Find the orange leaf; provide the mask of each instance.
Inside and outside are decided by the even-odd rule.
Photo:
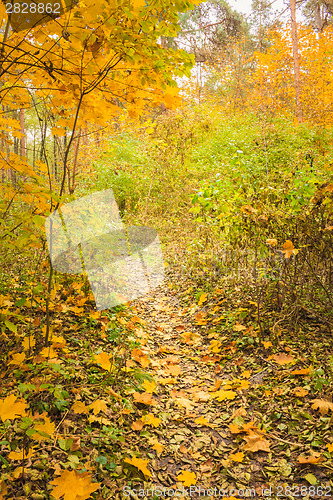
[[[295,249],[293,243],[289,240],[285,240],[287,241],[283,244],[283,248],[282,252],[284,255],[284,256],[286,259],[291,257],[291,255],[295,255],[298,253],[298,249]]]
[[[312,456],[305,457],[301,455],[298,458],[298,462],[302,464],[314,464],[319,463],[323,461],[323,457],[319,454],[317,453]],[[317,456],[314,456],[315,455]]]
[[[144,425],[144,424],[141,419],[140,419],[136,420],[136,421],[132,423],[131,428],[131,429],[135,431],[137,430],[141,431]]]
[[[312,369],[312,367],[308,367],[310,368],[301,369],[292,371],[291,374],[296,375],[309,375],[311,373]]]
[[[294,359],[294,357],[290,355],[286,355],[285,353],[282,353],[278,355],[276,354],[271,357],[274,361],[280,365],[288,364],[292,362]]]
[[[293,391],[295,395],[299,397],[303,397],[307,395],[309,392],[309,391],[301,387],[295,387]]]

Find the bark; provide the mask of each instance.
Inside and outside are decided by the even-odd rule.
[[[298,37],[296,19],[296,0],[290,0],[291,22],[292,47],[293,49],[294,73],[295,96],[296,98],[296,113],[299,124],[303,122],[303,115],[302,104],[300,99],[301,87],[300,64],[299,60]]]

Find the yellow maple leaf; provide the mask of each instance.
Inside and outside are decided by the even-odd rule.
[[[214,392],[211,394],[213,398],[217,399],[218,401],[231,400],[235,398],[237,394],[236,392],[228,390],[220,390],[215,392]]]
[[[54,347],[44,347],[38,354],[44,358],[48,358],[52,359],[57,358],[58,354],[53,348]]]
[[[16,401],[16,396],[14,394],[7,396],[4,400],[0,400],[0,416],[3,422],[8,419],[12,420],[18,417],[22,417],[26,416],[26,410],[27,405],[24,399],[19,399],[21,400]]]
[[[156,385],[154,381],[151,382],[147,380],[145,380],[142,384],[142,386],[145,390],[145,392],[152,393],[155,391],[157,386]]]
[[[94,359],[94,362],[98,363],[102,368],[108,371],[110,371],[111,365],[110,358],[108,354],[104,352],[101,353],[96,355],[95,355],[93,359]]]
[[[133,392],[133,397],[136,402],[141,403],[148,405],[153,405],[157,404],[156,400],[153,399],[151,394],[147,393],[148,392],[141,393],[135,392],[134,394]]]
[[[200,425],[205,425],[209,424],[208,420],[202,416],[194,420],[194,422]]]
[[[89,410],[89,409],[84,403],[80,401],[76,401],[73,405],[71,409],[72,410],[73,410],[75,414],[82,414],[80,413],[87,414]]]
[[[100,487],[100,483],[92,483],[91,480],[92,476],[88,472],[80,473],[74,470],[75,471],[62,470],[60,476],[49,483],[56,486],[52,491],[52,496],[59,500],[63,495],[65,500],[85,500],[90,498],[91,494]]]
[[[186,470],[185,471],[181,471],[181,473],[177,476],[177,480],[183,482],[184,486],[188,486],[195,485],[196,483],[196,476],[194,472],[190,472]]]
[[[245,378],[249,378],[251,376],[251,372],[247,370],[241,373],[241,377]]]
[[[206,293],[202,293],[200,296],[198,303],[199,308],[203,303],[207,301],[207,295]]]
[[[89,409],[93,409],[93,412],[96,416],[99,412],[103,411],[104,413],[107,409],[107,405],[105,401],[103,400],[99,400],[99,399],[89,405],[88,407]]]
[[[158,418],[151,414],[148,414],[143,417],[142,416],[142,421],[147,424],[150,425],[155,426],[153,427],[158,427],[161,421],[162,420]]]
[[[169,365],[164,371],[165,374],[169,374],[175,376],[177,376],[181,374],[182,373],[181,369],[179,365]]]
[[[48,438],[54,434],[55,429],[55,425],[48,417],[46,412],[45,411],[42,415],[36,414],[33,416],[34,424],[33,423],[34,429],[38,432],[35,432],[32,436],[32,438],[36,440],[41,441]]]
[[[149,460],[140,459],[135,457],[131,458],[132,459],[127,458],[123,461],[132,465],[142,472],[143,472],[144,475],[148,477],[151,476],[151,472],[148,470],[147,466],[149,462]]]
[[[25,453],[27,452],[23,450],[19,450],[13,451],[8,454],[8,458],[12,460],[22,460],[28,458],[29,458],[34,455],[34,448],[32,448],[28,450],[28,453]]]
[[[286,259],[291,257],[291,255],[295,255],[297,254],[299,250],[294,248],[294,247],[293,243],[289,240],[285,240],[287,241],[283,244],[283,248],[282,252],[284,255],[284,256]]]
[[[20,365],[22,363],[25,358],[25,353],[23,352],[21,353],[16,353],[12,356],[12,360],[7,364],[11,365],[9,364]]]
[[[332,453],[333,451],[333,443],[330,443],[326,445],[327,448],[329,453]]]
[[[230,459],[237,462],[242,462],[244,458],[244,453],[242,452],[237,452],[236,454],[232,454],[230,455]]]
[[[311,407],[313,409],[318,409],[323,416],[327,414],[329,411],[329,410],[333,411],[333,403],[329,402],[325,400],[316,399],[311,403],[313,403]]]

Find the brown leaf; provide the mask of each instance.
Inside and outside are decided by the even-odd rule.
[[[261,451],[270,452],[270,445],[269,441],[262,436],[250,430],[249,434],[244,436],[244,440],[245,439],[247,443],[243,448],[244,450],[254,452]]]
[[[333,411],[333,403],[331,402],[326,401],[324,400],[316,399],[314,400],[313,400],[311,408],[319,410],[322,416],[326,415],[329,411],[329,410]]]

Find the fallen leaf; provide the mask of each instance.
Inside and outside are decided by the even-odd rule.
[[[24,399],[20,399],[16,401],[17,397],[13,394],[8,396],[4,399],[0,401],[0,416],[3,422],[8,419],[12,420],[18,417],[22,417],[26,416],[26,412],[27,404]]]
[[[105,401],[103,400],[96,400],[95,402],[91,403],[88,407],[89,409],[93,409],[93,412],[96,416],[100,411],[105,412],[107,409],[107,405]]]
[[[185,471],[181,471],[181,473],[177,476],[177,480],[183,482],[184,486],[188,486],[195,485],[196,483],[196,476],[194,472]]]
[[[157,403],[157,401],[153,399],[151,394],[146,392],[142,393],[135,392],[134,394],[133,392],[133,397],[136,402],[141,403],[148,405],[156,405]]]
[[[301,455],[298,458],[298,462],[302,464],[314,464],[319,463],[323,461],[323,457],[318,453],[315,453],[316,456],[312,455],[312,456],[305,457]],[[318,455],[320,456],[317,456]]]
[[[151,382],[147,380],[145,380],[142,384],[143,389],[144,387],[145,392],[152,393],[155,391],[157,386],[156,385],[154,381]]]
[[[291,373],[291,374],[296,375],[308,375],[310,374],[312,370],[312,365],[311,367],[297,370],[293,370]]]
[[[151,414],[148,414],[143,417],[142,416],[142,421],[147,424],[150,425],[155,426],[153,427],[158,427],[161,421],[162,420],[158,418]]]
[[[271,357],[274,361],[280,365],[288,364],[292,362],[294,359],[294,357],[290,355],[286,355],[285,353],[278,354],[276,354]]]
[[[207,301],[207,295],[208,294],[205,293],[201,294],[201,295],[198,302],[198,306],[200,307],[203,303]]]
[[[73,410],[75,414],[82,414],[80,413],[86,414],[89,412],[89,408],[82,402],[80,401],[76,401],[73,405],[71,409],[72,410]]]
[[[91,494],[99,488],[101,483],[91,483],[92,476],[88,472],[80,473],[76,471],[62,470],[60,476],[49,483],[56,486],[52,491],[52,496],[57,499],[60,499],[63,495],[65,500],[85,500],[90,498]]]
[[[302,397],[306,396],[309,392],[309,391],[301,387],[296,387],[295,389],[294,387],[293,393],[298,397]]]
[[[123,461],[132,465],[142,472],[143,472],[144,475],[148,477],[151,476],[151,472],[147,469],[147,466],[149,462],[149,460],[140,459],[135,457],[131,458],[132,459],[127,458]]]
[[[237,452],[236,454],[232,454],[230,455],[230,459],[237,462],[242,462],[244,458],[244,453],[242,452]]]
[[[270,452],[270,445],[269,441],[262,436],[252,431],[251,430],[248,434],[244,436],[244,438],[247,443],[243,448],[244,450],[254,452],[261,451]]]
[[[34,449],[35,448],[30,448],[27,453],[25,450],[18,450],[12,451],[8,454],[8,458],[12,460],[22,460],[28,458],[29,458],[35,454]]]
[[[211,393],[211,396],[219,401],[230,400],[234,399],[237,395],[237,393],[233,391],[224,390],[221,390]]]
[[[311,402],[313,403],[311,407],[311,408],[316,410],[317,409],[319,410],[322,416],[326,415],[329,411],[330,410],[332,410],[333,412],[333,403],[324,400],[316,399]]]
[[[277,239],[266,239],[266,243],[270,245],[271,246],[276,246],[277,244]]]
[[[139,430],[138,431],[142,430],[142,429],[144,425],[143,421],[140,419],[136,420],[136,421],[132,423],[131,428],[131,429],[135,431]]]

